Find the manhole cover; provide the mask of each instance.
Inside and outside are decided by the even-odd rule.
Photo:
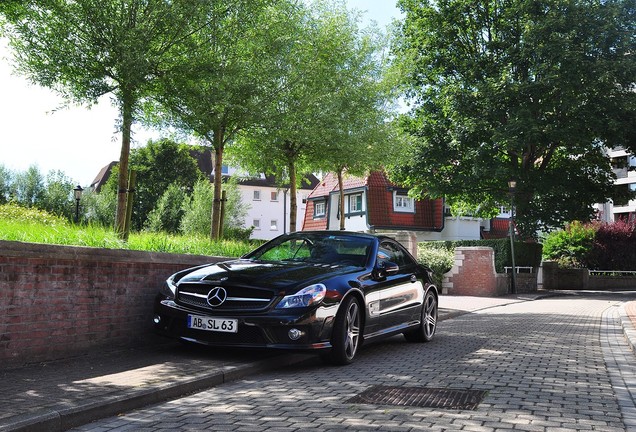
[[[475,390],[466,390],[435,388],[380,386],[375,386],[346,401],[351,403],[421,407],[470,410],[476,409],[486,395],[487,391]]]

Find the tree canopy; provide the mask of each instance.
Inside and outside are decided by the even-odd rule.
[[[382,54],[382,35],[372,29],[360,30],[358,15],[349,11],[340,2],[316,1],[309,6],[295,10],[290,33],[277,60],[282,72],[269,99],[263,101],[261,108],[265,114],[260,122],[242,132],[233,153],[234,159],[251,171],[273,173],[280,179],[287,179],[290,190],[290,231],[296,231],[296,189],[304,174],[324,170],[336,170],[341,172],[346,168],[356,171],[367,169],[379,160],[374,152],[378,142],[384,140],[384,122],[387,116],[387,95],[382,86],[383,61]]]
[[[162,139],[157,141],[149,141],[145,146],[131,150],[130,161],[130,166],[137,172],[134,196],[132,227],[140,231],[145,224],[148,216],[155,207],[170,185],[174,185],[180,188],[186,194],[191,194],[195,183],[203,176],[192,153],[204,150],[184,144],[180,144],[168,139]]]
[[[525,235],[534,235],[537,229],[561,226],[565,221],[589,219],[593,214],[592,204],[611,198],[614,177],[603,147],[624,146],[636,152],[636,3],[632,0],[591,1],[569,0],[544,0],[539,2],[474,0],[401,0],[397,3],[405,15],[395,50],[397,66],[404,74],[403,88],[411,104],[411,111],[401,119],[401,125],[411,136],[411,145],[399,167],[393,170],[394,177],[412,187],[421,196],[446,197],[449,202],[466,202],[477,208],[489,208],[509,201],[507,180],[517,180],[516,200],[518,226]]]
[[[279,67],[276,62],[283,40],[291,36],[287,28],[292,24],[289,18],[296,8],[292,2],[265,0],[224,0],[211,3],[209,12],[210,24],[188,39],[184,52],[172,58],[173,68],[158,80],[152,103],[147,105],[147,113],[151,122],[171,125],[184,132],[197,136],[214,149],[214,194],[212,211],[211,238],[219,238],[221,201],[222,169],[225,147],[232,142],[238,131],[251,126],[261,118],[263,113],[261,106],[271,97],[272,85],[280,75]]]
[[[3,31],[10,39],[19,71],[34,82],[57,91],[69,100],[92,104],[102,95],[111,94],[114,102],[119,108],[122,145],[119,163],[118,196],[116,230],[122,234],[126,215],[126,196],[128,185],[128,162],[131,140],[131,128],[137,116],[141,101],[148,96],[154,79],[165,72],[176,52],[181,52],[183,41],[207,25],[208,2],[200,0],[81,0],[69,1],[47,0],[28,0],[21,2],[12,1],[0,3],[0,13],[4,18]]]

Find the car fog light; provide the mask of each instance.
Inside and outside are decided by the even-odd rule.
[[[289,330],[288,335],[291,340],[298,340],[303,334],[303,332],[299,330],[294,328],[294,329]]]
[[[155,315],[153,320],[155,324],[159,324],[161,321],[161,316],[159,315]]]

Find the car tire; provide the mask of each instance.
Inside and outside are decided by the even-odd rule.
[[[323,360],[336,365],[346,365],[353,362],[362,341],[362,319],[360,303],[358,299],[354,296],[349,296],[343,302],[340,307],[340,311],[336,316],[331,341],[332,347],[329,353],[323,356]]]
[[[428,290],[425,295],[422,307],[420,323],[418,327],[414,330],[403,333],[407,341],[412,342],[428,342],[432,340],[435,334],[438,317],[438,305],[437,298],[433,291],[434,290]]]

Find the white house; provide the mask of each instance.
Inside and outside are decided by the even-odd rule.
[[[254,229],[251,238],[267,240],[290,231],[290,224],[291,200],[289,188],[284,186],[277,185],[275,177],[271,176],[260,175],[242,180],[238,183],[243,203],[249,205],[249,210],[243,225],[247,228],[253,225]],[[305,178],[301,186],[297,188],[296,199],[297,205],[296,226],[298,231],[302,226],[305,211],[307,198],[312,189],[318,184],[318,179],[312,175]]]

